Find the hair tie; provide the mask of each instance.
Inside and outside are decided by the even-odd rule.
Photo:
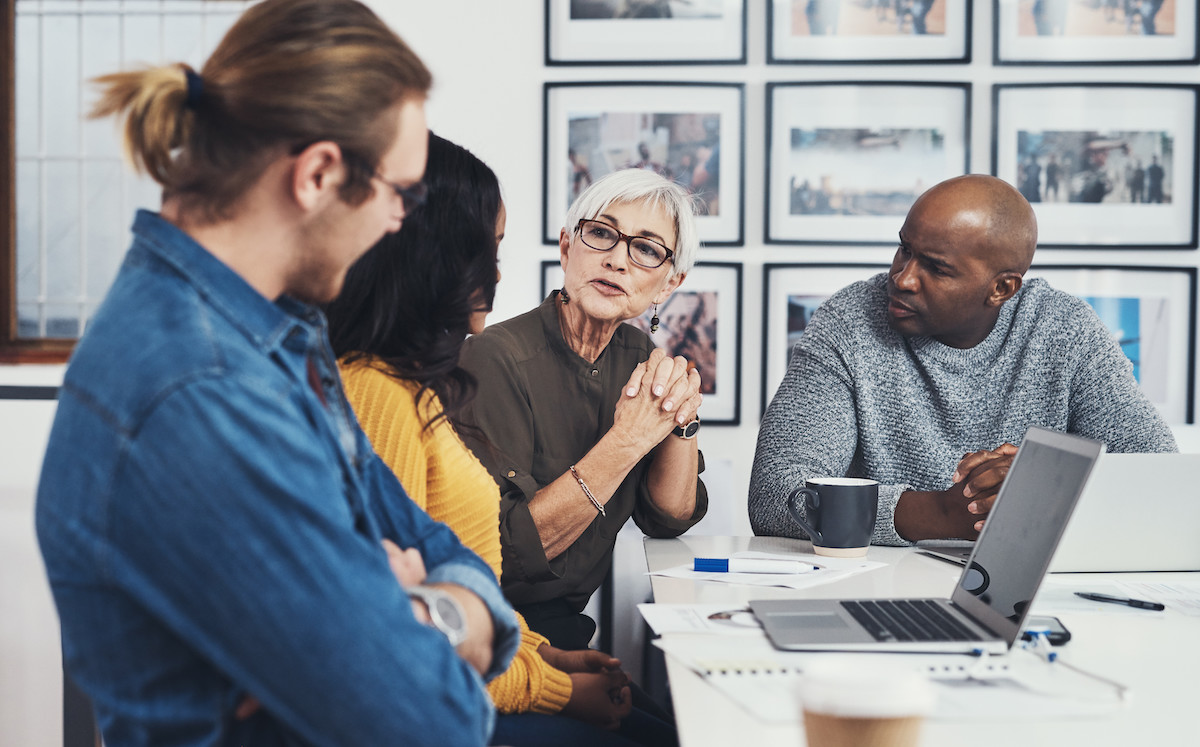
[[[184,69],[186,79],[187,91],[187,95],[185,103],[186,108],[194,110],[198,110],[203,92],[203,80],[201,76],[190,68]]]

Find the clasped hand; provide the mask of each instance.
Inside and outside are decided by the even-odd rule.
[[[992,450],[982,450],[966,454],[959,463],[952,477],[954,485],[945,492],[967,513],[965,519],[976,534],[982,530],[986,516],[993,507],[996,497],[1017,452],[1017,447],[1010,443],[1005,443]]]
[[[610,730],[617,729],[624,718],[631,712],[632,706],[630,679],[622,670],[620,660],[595,650],[566,651],[543,643],[538,651],[549,665],[568,674],[572,682],[572,694],[562,713],[568,716]]]
[[[669,357],[662,349],[655,349],[646,361],[636,366],[623,390],[624,395],[617,404],[614,427],[620,427],[633,436],[652,439],[651,448],[663,440],[674,427],[684,425],[695,418],[702,401],[700,373],[682,356]]]

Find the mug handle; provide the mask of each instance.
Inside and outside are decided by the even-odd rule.
[[[792,517],[807,533],[812,541],[818,544],[822,542],[821,533],[815,529],[811,525],[797,509],[795,505],[796,500],[802,497],[810,499],[814,507],[819,507],[820,503],[819,492],[803,487],[792,492],[787,498],[787,508]]]

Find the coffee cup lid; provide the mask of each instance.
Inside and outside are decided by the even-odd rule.
[[[930,714],[936,703],[936,694],[932,684],[923,674],[900,665],[866,666],[843,657],[838,657],[832,660],[806,665],[799,686],[800,699],[805,710],[824,714],[863,718],[889,718]]]

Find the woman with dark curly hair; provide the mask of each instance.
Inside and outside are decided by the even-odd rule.
[[[449,525],[464,542],[500,573],[499,490],[488,473],[462,441],[450,420],[475,396],[476,379],[459,367],[459,352],[467,335],[482,331],[498,282],[497,256],[507,217],[494,172],[467,150],[431,133],[426,171],[427,199],[421,209],[406,219],[401,231],[384,237],[350,269],[341,296],[327,309],[332,345],[337,353],[347,395],[376,452],[392,468],[412,499],[432,517]],[[658,745],[664,733],[673,740],[669,728],[647,731],[656,722],[632,709],[627,678],[618,660],[598,651],[562,651],[521,623],[524,639],[512,666],[488,686],[499,715],[493,742],[514,745],[628,745],[650,733]]]

